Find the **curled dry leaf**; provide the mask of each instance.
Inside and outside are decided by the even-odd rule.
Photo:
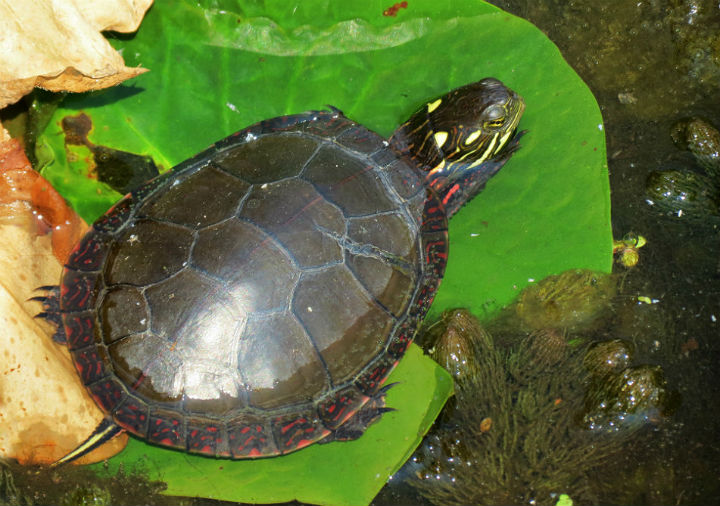
[[[25,0],[21,2],[10,0],[0,0],[0,108],[17,101],[36,86],[52,91],[65,91],[80,92],[106,88],[143,73],[147,69],[126,67],[120,54],[114,50],[100,32],[107,30],[122,32],[134,32],[153,0]]]
[[[62,264],[74,244],[87,227],[48,183],[32,169],[18,141],[8,138],[0,125],[0,267],[0,457],[14,458],[23,463],[51,463],[66,454],[87,437],[104,416],[87,394],[76,373],[66,348],[53,342],[51,338],[54,328],[46,322],[33,317],[42,310],[40,302],[27,300],[38,293],[34,290],[39,286],[55,285],[59,282]],[[124,438],[105,445],[89,455],[82,462],[92,462],[104,459],[118,452],[126,442]]]

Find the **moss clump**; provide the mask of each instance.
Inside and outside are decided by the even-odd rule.
[[[616,293],[616,278],[610,275],[583,269],[565,271],[558,275],[549,276],[541,281],[524,289],[513,308],[523,327],[530,330],[536,330],[552,328],[576,330],[588,328],[597,320],[604,315]]]

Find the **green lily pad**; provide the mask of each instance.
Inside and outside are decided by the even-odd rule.
[[[87,220],[92,221],[121,196],[89,177],[92,160],[76,155],[68,160],[59,120],[82,110],[94,120],[89,139],[95,144],[151,156],[166,170],[223,137],[261,119],[334,105],[351,118],[387,136],[420,104],[455,87],[493,75],[524,96],[527,108],[519,128],[528,130],[519,151],[479,197],[463,208],[450,224],[451,253],[446,275],[431,311],[435,314],[449,307],[465,306],[478,314],[491,315],[507,303],[528,283],[574,267],[610,272],[612,246],[608,179],[602,117],[592,94],[562,58],[556,47],[534,26],[480,1],[445,4],[431,0],[412,0],[392,17],[383,14],[394,2],[266,1],[196,1],[158,2],[148,14],[135,37],[114,41],[129,65],[141,65],[152,70],[124,85],[102,92],[71,97],[64,102],[38,144],[39,160],[51,160],[42,172]],[[312,446],[291,456],[248,462],[219,461],[156,448],[134,440],[128,450],[109,462],[143,462],[149,472],[168,483],[168,492],[247,502],[298,500],[326,504],[365,504],[413,449],[443,403],[440,383],[424,384],[426,377],[442,377],[438,371],[417,366],[391,392],[388,403],[399,411],[387,415],[356,442]],[[290,472],[287,461],[306,458],[296,469]],[[390,441],[405,441],[405,449],[390,449]],[[354,471],[342,476],[336,473],[344,467]],[[432,393],[434,405],[419,392]],[[363,461],[351,448],[366,456]]]

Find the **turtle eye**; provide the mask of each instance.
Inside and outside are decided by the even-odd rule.
[[[503,126],[505,122],[505,110],[502,106],[498,105],[492,105],[486,109],[483,113],[483,126],[487,128],[499,128]]]

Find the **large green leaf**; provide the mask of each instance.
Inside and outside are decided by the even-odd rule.
[[[586,86],[564,61],[555,46],[532,25],[479,1],[447,2],[413,0],[393,18],[382,14],[392,2],[339,2],[330,0],[185,2],[160,2],[152,8],[135,38],[115,42],[129,65],[142,65],[152,70],[131,82],[107,91],[66,100],[40,142],[40,158],[53,161],[42,171],[86,219],[93,220],[120,196],[102,185],[89,186],[86,158],[78,155],[68,164],[59,122],[63,116],[83,111],[93,118],[92,142],[151,156],[167,169],[236,130],[261,119],[334,105],[353,119],[386,136],[421,103],[452,88],[488,76],[496,76],[524,96],[527,108],[520,127],[529,130],[519,151],[479,197],[466,206],[451,222],[451,253],[447,273],[432,309],[436,313],[448,307],[463,306],[481,314],[491,314],[507,303],[530,281],[574,267],[609,271],[611,263],[609,191],[602,122],[598,106]],[[112,461],[134,461],[139,453],[147,454],[147,467],[169,483],[172,492],[235,500],[280,500],[293,497],[308,501],[341,504],[366,503],[427,427],[418,419],[406,426],[395,425],[385,433],[409,441],[405,450],[387,458],[387,438],[375,446],[369,433],[356,442],[309,447],[295,457],[340,448],[327,475],[315,464],[304,464],[324,486],[308,482],[308,476],[284,468],[287,457],[251,463],[259,465],[242,468],[243,486],[223,487],[220,481],[190,489],[187,475],[201,460],[225,471],[249,464],[192,457],[137,444]],[[342,454],[354,444],[370,457],[346,480],[330,472],[359,458]],[[254,466],[260,475],[276,479],[271,487],[262,482],[261,489],[285,490],[271,497],[252,488]],[[437,389],[411,374],[402,380],[416,393],[422,388]],[[373,480],[363,495],[355,491],[368,474]],[[389,403],[397,408],[402,390],[398,386]],[[426,398],[422,407],[420,418],[431,418]],[[378,432],[395,418],[387,416],[376,425]],[[278,461],[276,471],[264,470]]]

